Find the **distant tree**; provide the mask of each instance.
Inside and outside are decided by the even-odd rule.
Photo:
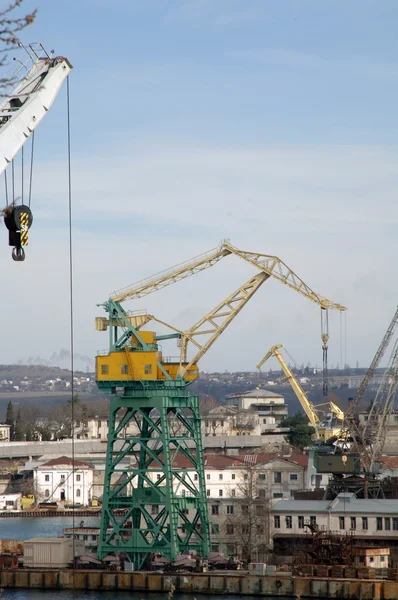
[[[302,413],[296,413],[295,415],[284,417],[280,423],[280,427],[286,427],[290,428],[290,432],[286,436],[286,441],[294,447],[301,450],[311,444],[315,431],[315,430],[312,426],[308,425],[308,418]]]
[[[201,416],[207,415],[210,411],[218,406],[218,402],[214,396],[205,394],[201,394],[199,397],[199,407]]]
[[[7,407],[6,418],[5,423],[10,426],[10,440],[14,440],[14,415],[13,406],[11,400],[10,400]]]
[[[23,441],[24,439],[24,426],[20,409],[18,409],[16,420],[15,419],[14,435],[13,439],[16,441]]]

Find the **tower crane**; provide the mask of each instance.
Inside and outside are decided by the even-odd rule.
[[[308,419],[315,431],[316,439],[320,441],[325,441],[332,437],[340,433],[341,427],[335,427],[331,426],[331,422],[326,422],[319,417],[318,410],[319,405],[315,406],[308,400],[307,395],[302,388],[284,359],[280,350],[285,347],[281,344],[278,344],[271,347],[257,366],[258,371],[269,358],[274,357],[277,359],[285,375],[286,380],[288,381],[296,395]],[[341,421],[344,419],[344,413],[337,405],[330,401],[327,403],[331,413]]]
[[[218,248],[116,292],[102,305],[108,316],[96,318],[96,330],[109,332],[109,350],[96,356],[96,378],[99,389],[112,393],[100,535],[98,554],[100,559],[110,552],[125,552],[131,556],[137,568],[141,568],[151,553],[160,552],[172,561],[185,550],[194,550],[206,557],[210,548],[210,536],[206,497],[198,397],[189,395],[188,387],[198,376],[198,362],[257,291],[269,279],[273,277],[325,309],[345,310],[345,308],[316,293],[285,264],[278,257],[243,251],[224,241]],[[124,301],[140,298],[211,267],[228,255],[235,255],[255,267],[258,272],[184,332],[144,312],[127,312],[122,305]],[[175,338],[179,347],[179,356],[173,360],[163,356],[159,342]],[[159,335],[144,328],[151,320],[170,327],[171,333]],[[135,423],[137,433],[125,435],[129,423]],[[197,350],[192,358],[187,357],[190,343]],[[130,458],[130,466],[120,464],[124,458]],[[121,517],[120,508],[125,511]]]
[[[15,188],[14,158],[35,130],[52,105],[64,80],[68,77],[72,67],[67,58],[50,56],[41,44],[31,44],[27,47],[20,45],[26,52],[28,59],[24,62],[18,60],[14,69],[4,79],[10,82],[9,86],[2,94],[3,99],[0,103],[0,174],[6,171],[8,165],[12,164],[11,201],[3,211],[4,221],[9,233],[9,245],[13,247],[12,256],[15,261],[23,261],[25,257],[24,247],[28,245],[28,232],[33,220],[30,204],[31,189],[30,188],[28,204],[24,204],[23,190],[24,176],[22,162],[22,204],[16,205]],[[33,138],[32,145],[31,170],[33,161]],[[8,189],[6,176],[6,200],[8,197]]]

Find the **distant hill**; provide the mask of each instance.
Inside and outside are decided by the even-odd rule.
[[[70,370],[60,368],[55,366],[33,365],[21,365],[0,365],[0,379],[11,379],[14,377],[24,378],[22,377],[43,379],[43,380],[59,378],[64,379],[69,379],[71,374]],[[87,374],[86,372],[80,371],[75,371],[75,376],[83,376]],[[87,373],[89,375],[93,375],[93,373]]]

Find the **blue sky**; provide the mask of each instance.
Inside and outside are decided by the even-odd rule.
[[[347,318],[347,363],[368,364],[395,309],[398,289],[392,262],[396,254],[398,159],[396,116],[398,60],[396,33],[398,5],[395,1],[361,1],[185,0],[87,0],[66,3],[24,0],[24,10],[39,8],[36,23],[23,33],[23,41],[40,40],[49,49],[68,57],[75,67],[70,78],[72,113],[76,350],[91,358],[107,341],[92,328],[98,302],[105,300],[111,291],[213,247],[224,237],[245,249],[278,255],[318,292],[349,307]],[[12,294],[12,315],[29,315],[28,326],[23,327],[24,346],[11,318],[3,327],[8,343],[0,349],[0,362],[11,362],[32,356],[49,357],[52,352],[68,346],[67,289],[66,117],[64,88],[37,132],[33,209],[35,220],[26,262],[19,266],[11,262],[4,232],[0,266],[12,290],[0,299],[4,313],[9,313]],[[321,363],[318,308],[274,282],[268,283],[203,361],[203,369],[252,369],[271,344],[283,343],[299,362]],[[251,269],[232,261],[129,308],[147,308],[177,325],[188,326],[251,275]],[[331,364],[341,361],[338,316],[331,316]],[[29,292],[29,309],[26,305],[26,288]]]

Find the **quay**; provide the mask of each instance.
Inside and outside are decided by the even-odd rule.
[[[25,517],[31,518],[64,517],[70,517],[74,516],[79,517],[99,517],[101,513],[101,508],[87,509],[81,508],[83,509],[41,509],[17,511],[6,511],[0,512],[0,518],[18,518]]]
[[[296,577],[285,574],[273,576],[264,576],[254,575],[243,572],[223,572],[194,574],[188,573],[126,572],[60,569],[20,569],[10,570],[0,569],[0,588],[5,589],[80,590],[102,590],[136,592],[201,594],[208,595],[235,595],[294,598],[299,599],[332,599],[343,598],[353,600],[396,600],[398,596],[398,581],[379,580],[340,579],[316,577]]]

